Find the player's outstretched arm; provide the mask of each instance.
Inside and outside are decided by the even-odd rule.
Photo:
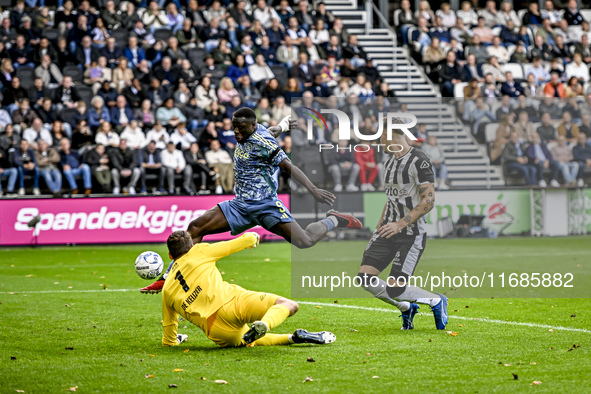
[[[180,343],[177,337],[178,331],[178,313],[168,306],[163,297],[163,329],[162,346],[168,347],[169,346],[176,346],[180,344]]]
[[[382,237],[389,238],[398,233],[411,224],[415,222],[420,218],[425,215],[434,207],[435,198],[434,183],[420,184],[418,190],[421,199],[418,205],[403,218],[397,222],[389,223],[379,228],[378,231]]]
[[[204,254],[214,258],[217,260],[243,250],[257,247],[260,241],[260,236],[254,232],[246,232],[241,236],[229,241],[218,242],[213,244],[210,244],[202,250]]]
[[[296,181],[303,185],[314,197],[318,202],[324,203],[332,206],[336,199],[335,195],[328,191],[317,187],[312,183],[304,173],[287,158],[279,164],[281,170],[289,174]]]
[[[282,120],[277,126],[273,126],[268,128],[267,129],[271,135],[275,138],[277,138],[282,132],[286,132],[291,130],[293,128],[297,127],[298,122],[296,121],[298,120],[293,120],[291,119],[291,115],[289,115],[283,119]]]

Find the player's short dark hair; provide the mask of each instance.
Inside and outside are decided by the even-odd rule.
[[[255,112],[252,109],[245,107],[239,109],[234,113],[233,117],[236,118],[244,118],[246,121],[254,123],[257,119]]]
[[[179,230],[174,232],[168,237],[167,242],[167,246],[170,254],[173,259],[175,259],[181,256],[189,251],[193,245],[192,239],[189,233],[186,231]]]
[[[404,123],[400,118],[396,117],[394,118],[392,118],[392,124],[404,124]],[[404,132],[400,129],[394,129],[392,130],[393,134],[402,135],[404,135]],[[384,130],[388,129],[387,128],[387,118],[384,118]]]

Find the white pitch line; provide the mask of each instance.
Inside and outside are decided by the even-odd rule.
[[[588,333],[591,334],[591,330],[558,326],[554,326],[541,324],[522,322],[507,321],[494,319],[482,318],[474,318],[450,315],[448,317],[452,319],[470,321],[475,321],[488,323],[509,325],[530,327],[537,328],[551,329],[567,331]],[[296,301],[300,304],[332,307],[373,311],[392,313],[399,313],[399,311],[394,309],[377,308],[349,305],[329,303],[322,303],[303,301]],[[427,313],[417,313],[420,315],[431,315]]]
[[[96,293],[100,292],[102,293],[117,292],[121,292],[138,291],[139,293],[139,288],[137,289],[113,289],[91,290],[58,290],[36,291],[24,291],[4,292],[0,292],[0,295],[5,295],[26,294],[38,294],[61,293]]]
[[[554,326],[541,324],[522,322],[506,321],[494,319],[482,318],[474,318],[450,315],[449,318],[458,320],[473,321],[489,323],[537,328],[552,329],[575,332],[579,332],[591,334],[591,330],[558,326]],[[99,293],[126,292],[137,291],[140,289],[115,289],[93,290],[58,290],[36,291],[26,291],[4,292],[0,292],[0,295],[33,294],[70,293]],[[296,301],[300,304],[331,307],[381,312],[392,313],[400,312],[394,309],[377,308],[351,305],[328,303],[301,301]],[[430,315],[427,313],[417,313],[420,315]]]

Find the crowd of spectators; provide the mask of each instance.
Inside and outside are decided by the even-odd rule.
[[[475,9],[472,2],[463,1],[459,10],[453,11],[448,3],[442,4],[440,10],[432,11],[428,1],[420,1],[418,10],[412,11],[409,0],[402,0],[401,9],[394,12],[394,22],[405,43],[433,81],[440,86],[442,96],[459,99],[459,114],[479,142],[489,142],[492,164],[504,164],[507,175],[518,174],[530,185],[546,187],[548,178],[551,187],[559,187],[561,179],[563,184],[582,187],[584,174],[591,172],[591,137],[589,126],[591,88],[589,66],[591,62],[590,27],[574,0],[559,4],[550,0],[544,2],[543,10],[539,10],[538,2],[531,2],[526,10],[514,10],[512,2],[487,0],[483,9]],[[485,130],[492,125],[497,130],[496,135]]]
[[[0,123],[0,188],[3,180],[8,194],[75,193],[187,193],[233,193],[232,157],[236,143],[231,122],[232,113],[244,106],[254,109],[261,124],[274,125],[291,112],[290,100],[308,94],[322,102],[333,96],[338,97],[341,106],[350,95],[356,97],[363,108],[371,106],[379,98],[395,96],[353,36],[345,30],[341,20],[333,16],[322,2],[294,1],[245,1],[213,0],[205,3],[200,1],[166,1],[58,0],[57,8],[38,0],[17,0],[15,5],[2,14],[0,33],[0,70],[1,96]],[[377,176],[368,163],[360,174],[362,188],[369,190]],[[281,137],[281,146],[291,146],[290,138]]]

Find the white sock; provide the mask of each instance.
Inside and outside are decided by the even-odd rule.
[[[288,340],[290,344],[291,344],[295,343],[293,339],[293,334],[289,334],[288,336]]]
[[[399,296],[395,298],[398,300],[405,301],[414,302],[422,304],[426,304],[432,307],[436,305],[440,302],[440,296],[434,293],[432,293],[419,287],[407,285],[405,291]]]
[[[431,307],[433,307],[440,303],[441,299],[441,298],[437,296],[437,298],[420,298],[415,301],[417,303],[422,304],[426,304],[430,306]]]
[[[374,295],[374,297],[379,299],[387,303],[396,307],[402,312],[404,312],[410,309],[410,303],[405,301],[398,301],[389,297],[387,293],[387,285],[385,281],[377,277],[378,282],[377,286],[374,287],[370,285],[369,275],[367,281],[368,286],[363,286],[364,289]],[[375,283],[375,278],[371,282]]]
[[[335,228],[339,224],[337,219],[336,216],[332,215],[331,214],[328,218],[333,221],[333,222],[335,226]]]

